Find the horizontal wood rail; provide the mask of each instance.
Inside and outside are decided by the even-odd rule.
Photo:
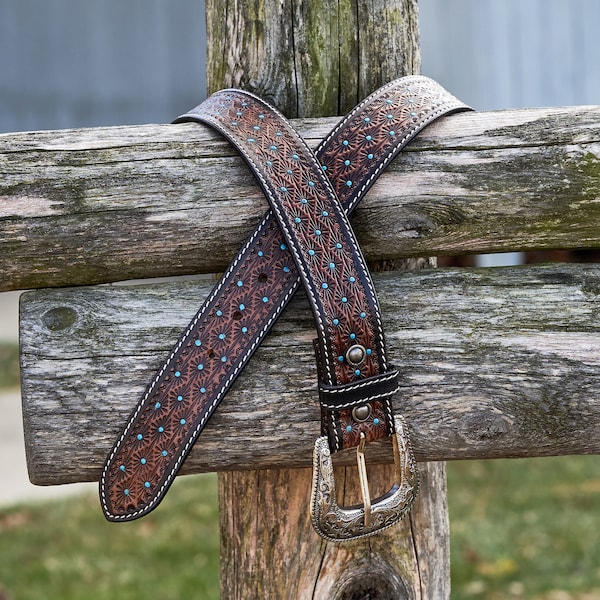
[[[396,397],[396,409],[407,416],[418,460],[508,457],[600,452],[599,348],[600,266],[551,265],[498,269],[432,270],[375,274],[392,361],[401,369],[402,390]],[[106,454],[145,385],[212,286],[208,281],[181,281],[148,286],[104,286],[27,292],[23,297],[21,311],[23,401],[30,477],[35,484],[54,484],[97,479]],[[183,472],[310,465],[313,442],[320,432],[311,339],[316,335],[307,301],[298,294],[220,406],[185,463]],[[374,460],[387,458],[387,448],[375,448]]]
[[[194,124],[180,124],[71,130],[0,135],[0,290],[88,284],[142,278],[222,271],[266,209],[266,203],[248,170],[230,147],[206,127]],[[372,260],[420,256],[551,248],[580,248],[598,246],[600,230],[600,107],[574,107],[457,114],[427,128],[390,166],[358,209],[352,224],[366,256]],[[331,118],[296,121],[302,134],[315,146],[337,121]]]

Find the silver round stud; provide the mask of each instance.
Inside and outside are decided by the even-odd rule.
[[[366,355],[366,351],[364,347],[357,344],[350,347],[347,351],[345,356],[348,363],[354,366],[359,366],[364,362]]]
[[[370,417],[372,412],[372,408],[370,404],[361,405],[356,407],[352,410],[352,416],[355,421],[360,422],[364,422]]]

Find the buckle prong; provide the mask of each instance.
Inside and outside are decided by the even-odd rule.
[[[370,525],[371,515],[371,500],[364,452],[364,448],[366,443],[366,437],[363,431],[361,432],[359,445],[357,447],[357,463],[360,483],[363,500],[364,514],[364,524],[366,528]]]

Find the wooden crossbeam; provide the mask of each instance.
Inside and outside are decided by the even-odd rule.
[[[600,280],[600,266],[566,265],[472,270],[437,270],[375,274],[391,358],[401,370],[401,390],[395,400],[396,410],[407,415],[418,460],[507,457],[600,452],[600,399],[600,355],[598,315]],[[105,286],[27,292],[21,306],[22,387],[29,474],[35,484],[54,484],[98,479],[103,460],[147,382],[211,288],[210,281],[182,281],[146,286]],[[301,295],[292,302],[224,400],[185,463],[184,472],[311,465],[312,444],[319,433],[319,412],[311,341],[316,334],[309,306]],[[371,457],[374,461],[388,459],[386,447],[379,447]]]
[[[0,290],[88,284],[152,277],[223,271],[268,206],[243,162],[219,136],[197,123],[74,130],[0,135]],[[538,248],[577,248],[597,246],[600,235],[598,211],[600,192],[600,107],[575,107],[458,114],[431,125],[393,162],[358,208],[352,224],[366,256],[373,260],[432,255],[491,252]],[[313,146],[332,128],[337,119],[309,119],[294,123]]]

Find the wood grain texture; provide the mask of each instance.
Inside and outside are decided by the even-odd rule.
[[[323,116],[344,114],[363,98],[386,82],[403,74],[420,72],[417,0],[403,0],[399,2],[387,2],[380,0],[358,1],[314,0],[299,2],[293,0],[261,1],[249,5],[241,0],[207,0],[207,38],[220,41],[207,47],[207,86],[210,93],[225,87],[240,87],[273,102],[288,116]]]
[[[599,452],[600,407],[596,392],[600,385],[600,352],[598,318],[600,291],[600,267],[575,265],[471,270],[433,270],[411,273],[375,274],[391,361],[401,369],[401,390],[394,401],[396,409],[407,416],[418,460],[533,456]],[[211,287],[211,283],[190,281],[147,286],[106,286],[27,292],[21,306],[22,388],[30,476],[35,483],[50,484],[97,479],[104,457],[150,378]],[[313,346],[314,326],[307,302],[299,295],[290,305],[222,403],[184,465],[184,472],[311,465],[312,444],[320,431]],[[383,448],[375,450],[378,461],[388,456]]]
[[[242,160],[215,134],[198,124],[88,129],[0,135],[0,290],[98,283],[131,279],[223,271],[266,209],[266,202]],[[600,236],[600,107],[555,108],[453,115],[427,128],[389,167],[358,208],[352,224],[365,255],[372,260],[420,256],[551,248],[597,247]],[[335,123],[335,119],[314,119],[295,122],[314,146]]]
[[[445,598],[449,596],[449,567],[447,510],[445,491],[445,463],[422,464],[420,471],[423,490],[409,516],[397,526],[372,538],[341,545],[325,543],[311,528],[308,510],[312,473],[311,469],[281,469],[249,472],[250,479],[239,478],[237,473],[221,473],[220,478],[220,496],[227,515],[222,521],[221,540],[226,547],[222,553],[221,580],[230,582],[229,598],[277,598],[281,600],[347,598],[413,599],[422,600]],[[336,483],[342,491],[339,500],[346,504],[357,502],[358,485],[351,468],[338,468],[336,472]],[[373,489],[385,489],[393,478],[393,468],[389,465],[375,465],[368,470]],[[304,492],[293,497],[282,497],[280,493],[291,485]],[[286,565],[280,569],[264,569],[265,565]]]

